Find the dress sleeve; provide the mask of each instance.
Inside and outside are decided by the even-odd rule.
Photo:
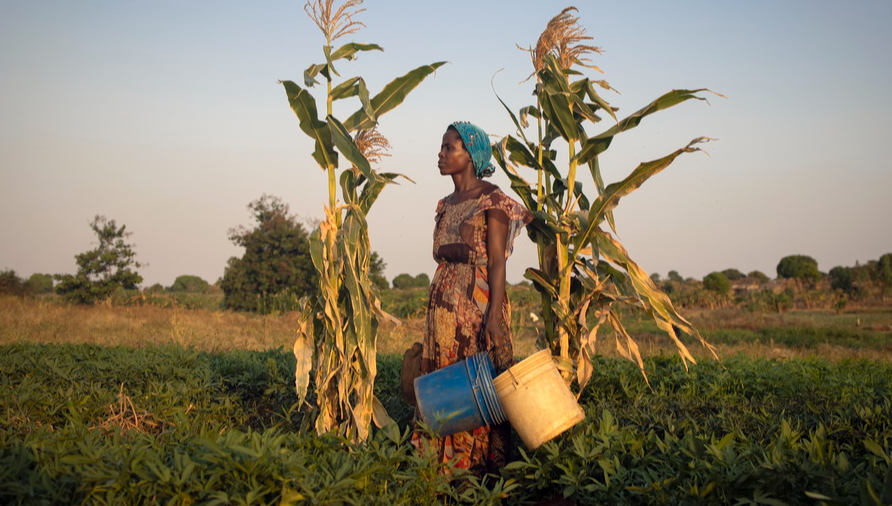
[[[533,217],[532,213],[521,204],[507,196],[502,190],[497,188],[482,198],[478,208],[477,213],[484,213],[489,210],[499,210],[505,213],[509,221],[509,228],[507,238],[506,255],[510,255],[513,250],[513,241],[520,233],[525,226],[532,221]]]

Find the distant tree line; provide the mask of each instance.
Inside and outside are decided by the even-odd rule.
[[[812,257],[800,254],[783,257],[775,268],[777,276],[774,280],[757,270],[745,275],[737,269],[729,269],[708,273],[701,282],[691,279],[684,280],[676,271],[670,271],[667,280],[661,280],[658,274],[651,277],[672,297],[675,304],[711,308],[738,305],[754,310],[779,312],[795,308],[834,308],[840,311],[853,302],[869,304],[883,303],[892,292],[892,253],[887,253],[877,259],[851,267],[837,266],[824,273],[819,270],[817,261]]]
[[[758,311],[783,311],[798,307],[810,308],[831,307],[841,310],[852,302],[883,303],[892,292],[892,252],[854,266],[836,266],[823,274],[814,258],[800,254],[785,256],[778,262],[774,279],[758,270],[745,273],[733,268],[711,272],[700,281],[683,277],[675,270],[670,270],[664,280],[656,273],[650,277],[680,306],[719,307],[738,305]],[[157,284],[142,291],[146,293],[203,294],[222,291],[222,308],[241,311],[264,312],[291,310],[300,298],[312,293],[316,285],[307,229],[282,200],[274,196],[264,195],[247,206],[254,221],[251,227],[240,226],[229,231],[229,239],[244,250],[242,256],[229,258],[222,277],[213,285],[196,275],[180,275],[167,289]],[[0,294],[22,296],[55,293],[68,302],[90,304],[110,298],[113,294],[137,290],[142,279],[133,245],[128,242],[131,233],[113,220],[97,215],[89,225],[99,241],[96,248],[74,255],[78,268],[75,274],[56,274],[36,273],[23,280],[12,270],[0,270]],[[425,306],[416,293],[430,285],[429,275],[401,273],[392,279],[392,290],[408,292],[390,295],[384,299],[396,301],[400,314],[409,317]],[[381,293],[392,291],[384,273],[387,264],[373,251],[370,268],[372,281]]]

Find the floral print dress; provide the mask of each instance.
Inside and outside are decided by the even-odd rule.
[[[506,257],[512,253],[514,239],[525,225],[532,220],[532,213],[496,188],[475,198],[452,205],[442,198],[437,206],[433,245],[433,254],[438,266],[430,286],[426,333],[424,337],[421,370],[422,374],[435,371],[482,351],[488,351],[499,374],[514,363],[510,331],[510,305],[506,295],[502,309],[507,344],[497,349],[487,350],[482,333],[489,302],[486,210],[500,210],[509,218],[509,225],[506,249]],[[505,465],[510,437],[510,426],[506,423],[493,427],[482,427],[469,432],[455,434],[430,441],[430,448],[437,451],[441,462],[453,461],[456,468],[467,469],[477,474],[493,471]],[[416,432],[412,443],[421,448],[420,433]]]

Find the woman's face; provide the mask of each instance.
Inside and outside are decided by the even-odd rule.
[[[443,136],[441,147],[438,156],[438,165],[441,175],[451,175],[469,171],[473,174],[473,162],[470,155],[463,147],[461,138],[457,131],[452,128],[448,128]]]

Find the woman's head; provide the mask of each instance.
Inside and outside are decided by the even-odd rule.
[[[476,177],[481,179],[492,175],[495,169],[490,161],[492,154],[492,150],[489,138],[485,131],[470,122],[458,121],[449,125],[449,129],[455,130],[460,136],[464,149],[469,153],[473,163]]]

